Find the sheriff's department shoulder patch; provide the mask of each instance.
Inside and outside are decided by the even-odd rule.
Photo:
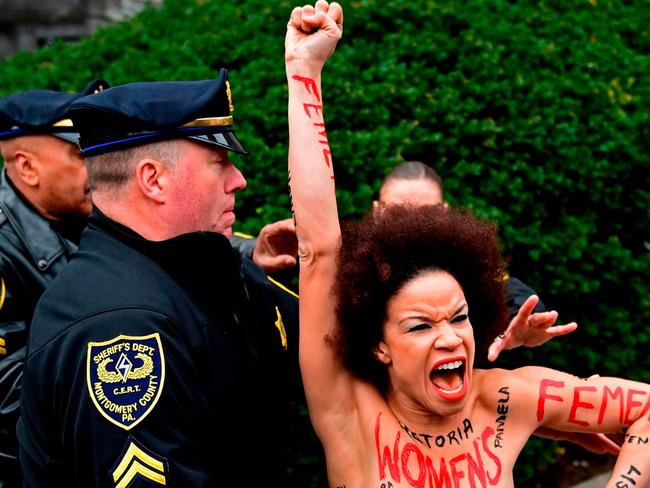
[[[90,396],[95,406],[106,419],[128,431],[142,421],[155,407],[163,388],[165,377],[165,360],[159,333],[144,336],[129,336],[121,335],[105,342],[89,342],[87,352],[87,384]]]

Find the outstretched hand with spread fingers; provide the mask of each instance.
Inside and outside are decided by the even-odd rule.
[[[497,337],[491,345],[488,351],[488,361],[495,361],[503,350],[516,348],[520,346],[535,347],[542,345],[554,337],[565,335],[574,331],[577,327],[575,321],[565,325],[553,325],[559,314],[555,311],[532,313],[539,300],[536,295],[531,295],[524,303],[510,323],[504,334]]]

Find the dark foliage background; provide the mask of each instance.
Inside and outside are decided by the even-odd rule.
[[[534,350],[508,352],[499,361],[499,366],[512,367],[528,362],[567,370],[579,375],[619,375],[650,382],[649,208],[650,100],[650,6],[646,0],[508,0],[345,0],[345,33],[338,49],[326,67],[323,84],[329,140],[335,157],[340,212],[348,219],[367,210],[384,173],[403,159],[422,159],[433,165],[445,179],[448,200],[498,221],[511,274],[534,286],[549,307],[559,310],[562,322],[578,321],[579,331]],[[286,177],[286,83],[283,64],[283,35],[293,2],[260,0],[168,0],[161,9],[147,9],[133,19],[105,28],[80,44],[57,43],[33,53],[17,55],[0,63],[0,95],[37,87],[79,91],[91,78],[102,77],[114,85],[133,81],[213,78],[220,66],[229,67],[237,131],[252,155],[238,160],[250,185],[239,200],[239,230],[254,233],[266,222],[290,216]],[[515,480],[523,486],[560,486],[543,478],[560,451],[536,438],[522,455]],[[300,443],[292,469],[300,486],[324,486],[320,453],[310,432],[295,426],[290,430]]]

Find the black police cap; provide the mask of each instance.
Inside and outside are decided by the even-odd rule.
[[[53,135],[72,143],[76,144],[79,135],[71,120],[65,114],[67,109],[72,102],[84,96],[102,91],[110,86],[106,81],[97,79],[92,81],[80,93],[71,93],[48,90],[30,90],[5,97],[0,100],[0,139],[7,139],[25,135],[44,134]]]
[[[80,132],[79,145],[84,156],[91,156],[169,139],[187,138],[243,154],[247,152],[232,130],[232,104],[226,69],[221,69],[217,80],[190,81],[144,82],[132,83],[113,87],[105,91],[79,99],[70,106],[67,113]]]

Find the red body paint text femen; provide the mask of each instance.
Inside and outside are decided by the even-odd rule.
[[[598,411],[597,424],[602,425],[608,405],[615,404],[618,408],[618,415],[620,423],[628,425],[632,424],[634,419],[642,417],[647,414],[650,409],[650,392],[630,388],[625,390],[621,387],[614,388],[590,386],[574,386],[570,410],[568,415],[567,422],[586,427],[594,423],[585,418],[585,411],[593,410]],[[549,379],[542,379],[540,383],[537,411],[537,421],[543,421],[546,402],[552,401],[564,403],[564,397],[556,394],[561,392],[565,387],[564,381],[556,381]],[[592,401],[586,401],[584,397],[589,394]],[[598,401],[593,402],[594,392]]]
[[[312,95],[317,103],[303,103],[303,109],[308,118],[312,121],[312,125],[316,128],[318,136],[318,141],[323,147],[323,154],[324,162],[331,171],[332,165],[331,154],[324,123],[321,99],[315,79],[294,75],[290,78],[303,84],[308,94]],[[334,179],[333,173],[330,179]]]

